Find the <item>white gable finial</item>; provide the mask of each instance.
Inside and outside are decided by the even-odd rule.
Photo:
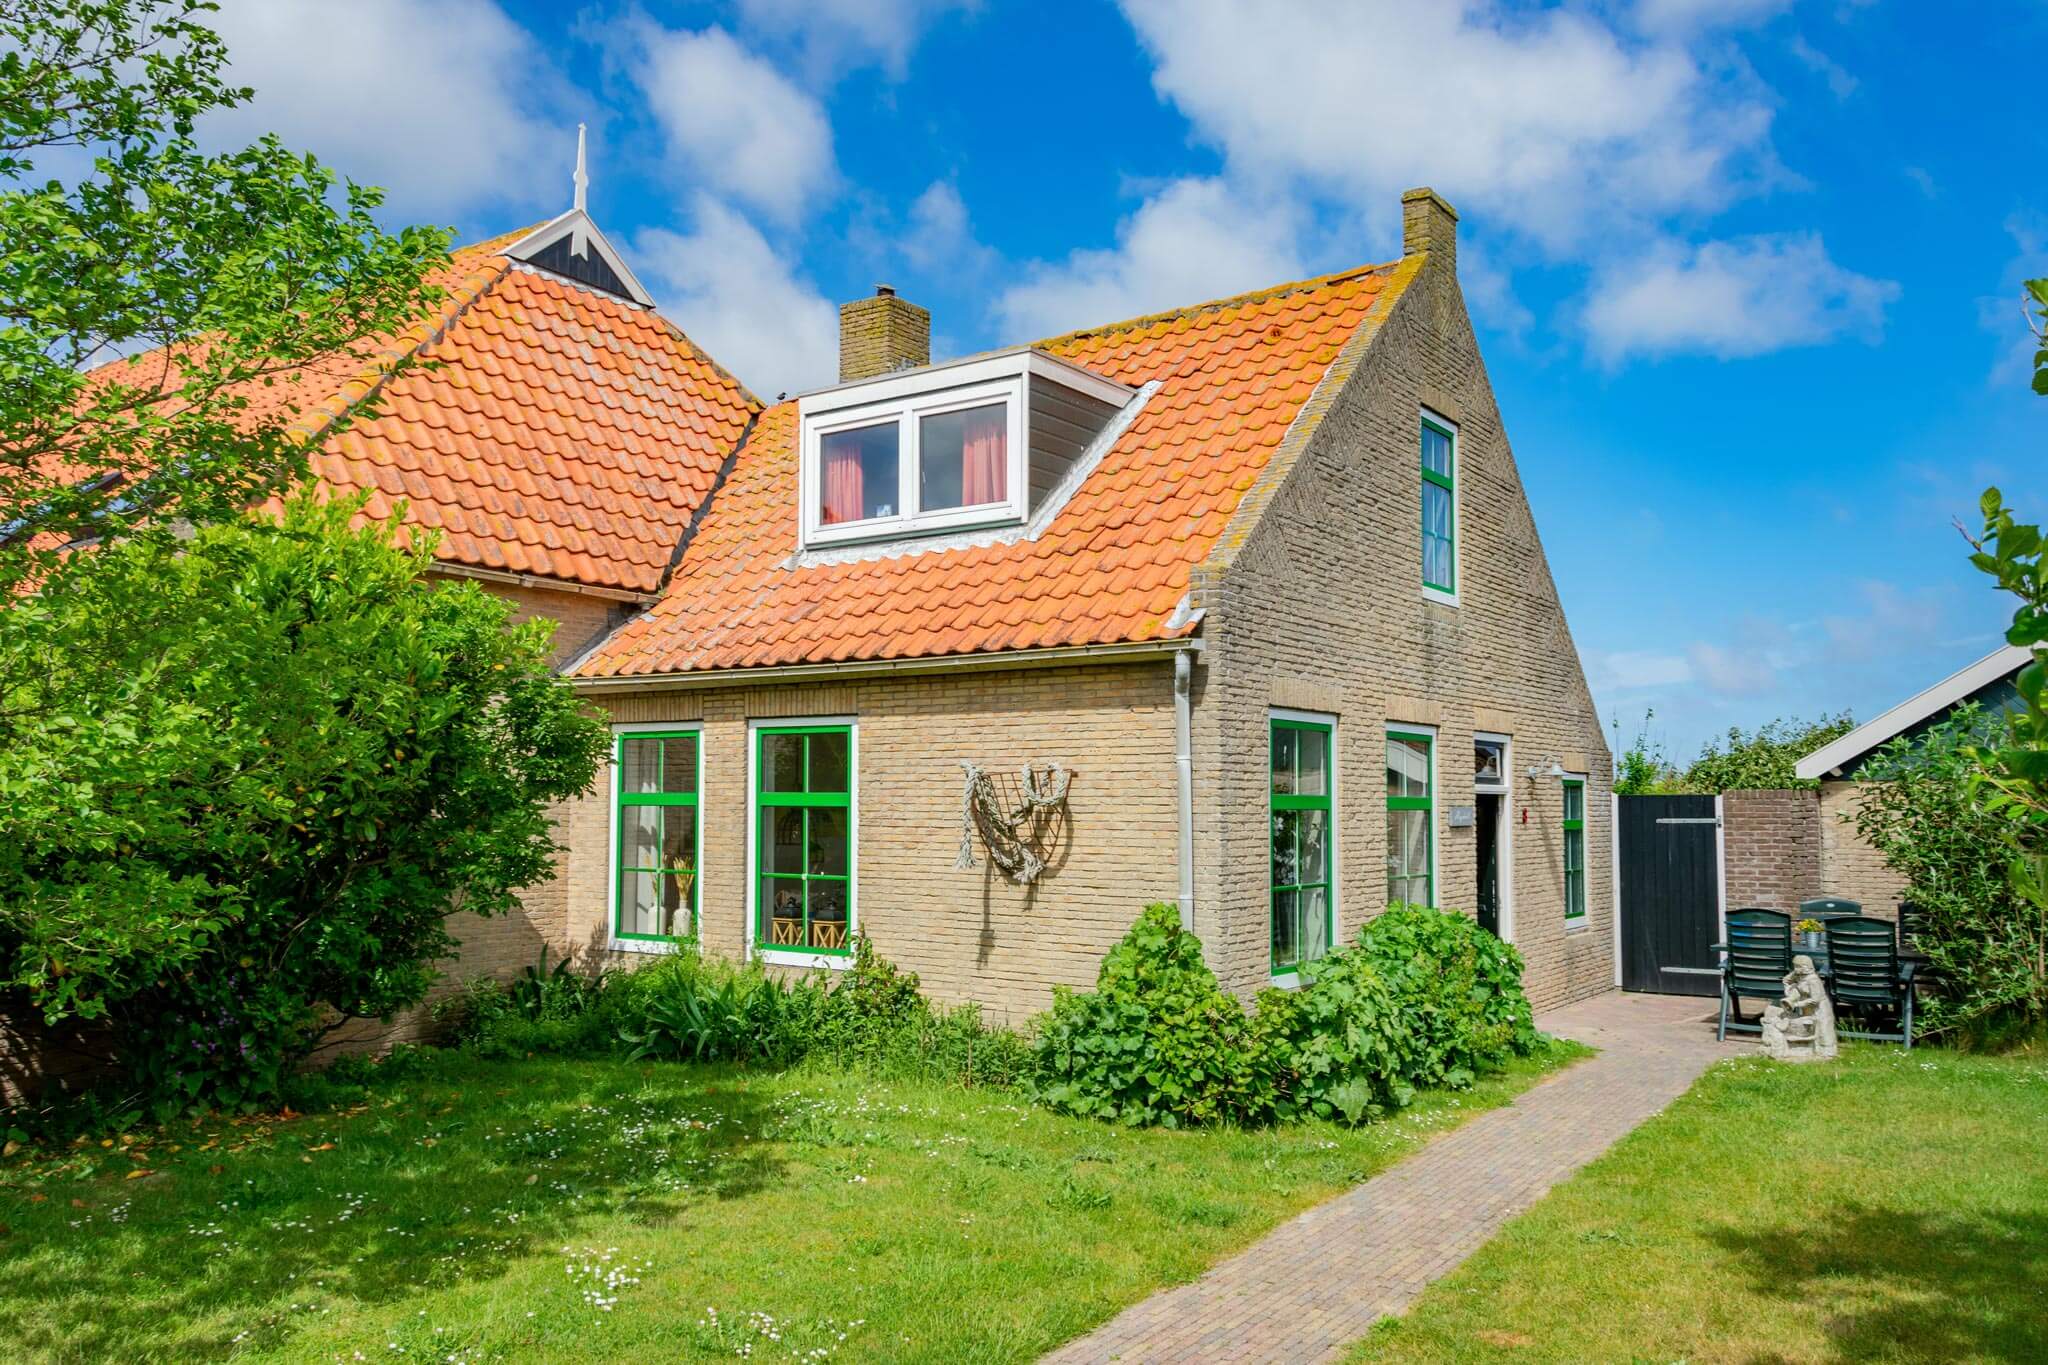
[[[576,164],[574,175],[573,211],[579,216],[572,227],[570,246],[572,254],[581,257],[587,257],[587,237],[585,229],[588,177],[586,169],[586,129],[584,124],[579,122]]]
[[[576,162],[574,176],[574,190],[573,207],[578,210],[586,210],[588,178],[586,170],[586,126],[579,122]]]

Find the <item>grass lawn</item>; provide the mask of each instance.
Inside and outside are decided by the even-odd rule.
[[[1186,1280],[1289,1215],[1371,1175],[1443,1128],[1507,1099],[1579,1048],[1569,1044],[1460,1095],[1426,1095],[1400,1119],[1354,1131],[1314,1124],[1261,1133],[1124,1131],[1046,1114],[1006,1094],[797,1073],[564,1060],[493,1063],[443,1055],[410,1077],[385,1079],[359,1104],[321,1114],[175,1127],[142,1143],[24,1151],[0,1166],[0,1333],[8,1360],[247,1358],[303,1360],[686,1359],[1028,1360],[1160,1286]]]
[[[2048,1057],[1974,1058],[1945,1052],[1847,1044],[1838,1064],[1799,1068],[1746,1059],[1717,1064],[1684,1098],[1514,1222],[1460,1270],[1429,1289],[1405,1318],[1382,1323],[1353,1356],[1356,1361],[2048,1361]]]

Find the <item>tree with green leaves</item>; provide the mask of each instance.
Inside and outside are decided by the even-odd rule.
[[[387,234],[374,220],[381,192],[337,179],[329,168],[269,137],[241,150],[206,152],[194,133],[204,115],[246,102],[252,92],[226,83],[226,48],[207,24],[210,0],[0,0],[0,593],[41,576],[74,538],[113,539],[150,520],[219,521],[288,486],[305,468],[301,424],[327,415],[306,412],[369,362],[376,338],[404,330],[436,297],[430,275],[447,260],[448,233],[420,227]],[[335,382],[299,389],[290,378],[317,362]]]
[[[246,519],[183,535],[157,525],[55,566],[37,593],[0,612],[0,1013],[38,1012],[46,1021],[104,1020],[129,1077],[161,1109],[264,1101],[340,1019],[391,1014],[421,1000],[453,945],[446,919],[453,908],[494,916],[514,907],[517,890],[552,873],[551,803],[587,790],[603,756],[607,733],[550,666],[551,621],[510,625],[511,607],[474,584],[430,581],[431,537],[400,548],[391,526],[349,527],[360,501],[319,502],[311,492],[293,495],[280,520]]]

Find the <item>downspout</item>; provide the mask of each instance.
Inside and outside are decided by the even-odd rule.
[[[1179,918],[1182,929],[1193,930],[1195,921],[1195,895],[1193,839],[1193,793],[1191,739],[1191,689],[1195,644],[1191,640],[1190,647],[1176,652],[1174,677],[1176,761],[1178,780],[1178,828]]]

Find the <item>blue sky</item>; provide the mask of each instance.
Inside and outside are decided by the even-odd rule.
[[[2048,212],[2030,58],[2048,43],[2048,7],[2016,0],[1616,0],[1559,6],[1433,3],[1245,6],[1214,0],[1127,0],[1122,6],[909,0],[741,0],[732,4],[557,5],[506,0],[353,0],[346,25],[314,0],[229,0],[221,23],[258,98],[221,135],[275,129],[360,180],[389,187],[392,218],[445,222],[473,240],[566,208],[576,122],[591,124],[591,208],[677,322],[766,397],[832,378],[835,305],[885,279],[933,310],[937,350],[963,352],[1398,254],[1398,191],[1427,182],[1461,209],[1461,273],[1529,496],[1603,715],[1627,741],[1652,707],[1655,735],[1681,757],[1725,726],[1846,708],[1865,718],[1994,646],[2009,609],[1967,564],[1955,528],[1990,481],[2035,513],[2048,513],[2047,401],[2029,395],[2019,280],[2048,272]]]

